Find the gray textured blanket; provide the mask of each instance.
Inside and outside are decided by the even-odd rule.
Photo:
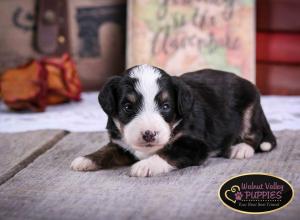
[[[278,146],[273,152],[257,154],[250,160],[232,160],[221,158],[211,158],[202,166],[190,167],[161,176],[149,178],[136,178],[127,176],[128,168],[84,173],[71,171],[69,167],[70,163],[75,157],[92,151],[98,148],[107,138],[104,133],[72,133],[66,136],[49,150],[42,154],[30,164],[0,186],[0,219],[117,219],[162,219],[166,220],[187,219],[231,219],[281,219],[300,219],[300,131],[283,131],[275,133],[278,139]],[[232,176],[248,172],[265,172],[283,177],[293,185],[295,192],[295,199],[285,208],[270,214],[258,215],[249,215],[238,213],[227,208],[219,201],[217,193],[220,185]]]

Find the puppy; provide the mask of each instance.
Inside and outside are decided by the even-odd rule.
[[[231,73],[208,69],[183,74],[179,77],[171,76],[161,69],[148,65],[140,65],[129,69],[121,76],[117,76],[109,80],[99,95],[99,102],[108,117],[107,128],[110,138],[110,142],[99,150],[83,157],[76,158],[71,165],[71,169],[79,171],[89,171],[129,165],[133,164],[129,175],[140,177],[154,176],[163,173],[182,168],[201,164],[209,155],[213,154],[234,159],[251,158],[255,152],[263,152],[272,150],[276,145],[276,140],[267,121],[260,103],[260,96],[258,91],[252,83]]]

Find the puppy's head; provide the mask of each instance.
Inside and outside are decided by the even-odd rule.
[[[173,128],[188,114],[192,107],[193,99],[192,93],[186,84],[176,77],[171,77],[162,70],[153,66],[145,65],[140,65],[127,70],[123,76],[118,76],[110,79],[99,94],[99,103],[108,116],[112,119],[127,145],[138,151],[149,153],[157,151],[166,145],[170,140]]]

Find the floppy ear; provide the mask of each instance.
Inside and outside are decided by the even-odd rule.
[[[118,88],[118,84],[119,84],[121,77],[119,76],[115,76],[117,77],[110,78],[108,82],[104,85],[98,96],[98,100],[100,105],[106,114],[112,116],[116,114],[117,110],[117,96],[116,92]]]
[[[190,88],[186,83],[179,78],[177,77],[172,77],[172,81],[175,89],[175,93],[177,97],[177,109],[180,116],[183,117],[189,114],[193,106],[194,100],[194,98]]]

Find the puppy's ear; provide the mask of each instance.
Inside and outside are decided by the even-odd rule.
[[[116,114],[117,112],[117,91],[119,83],[121,78],[120,76],[115,76],[117,77],[110,78],[108,82],[104,85],[98,96],[98,99],[99,103],[106,114],[112,116]]]
[[[178,112],[181,117],[184,117],[189,114],[193,106],[194,100],[194,98],[190,88],[187,84],[178,77],[172,77],[173,87],[174,85],[175,90],[175,94],[177,97],[177,108]]]

